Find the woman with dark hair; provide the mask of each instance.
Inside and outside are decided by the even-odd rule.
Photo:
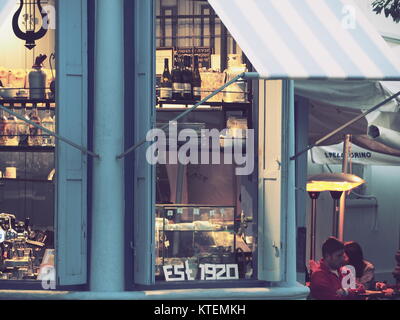
[[[375,286],[374,275],[375,268],[372,263],[368,262],[369,261],[364,260],[362,249],[360,245],[356,241],[353,241],[345,243],[345,261],[346,265],[350,265],[354,267],[356,274],[356,282],[363,285],[366,290],[375,290]]]

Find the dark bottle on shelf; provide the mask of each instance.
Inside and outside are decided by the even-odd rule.
[[[28,141],[29,133],[29,124],[19,119],[17,119],[18,127],[19,141],[19,145],[22,146],[27,146],[29,145]],[[21,113],[21,114],[25,119],[30,120],[26,109],[25,107]]]
[[[37,127],[31,125],[29,126],[29,130],[28,145],[31,146],[42,146],[42,130]],[[30,120],[35,123],[39,125],[41,125],[41,120],[39,117],[37,109],[36,109],[31,113],[30,118]]]
[[[183,81],[184,92],[183,95],[184,100],[191,100],[193,99],[192,90],[192,77],[191,64],[191,60],[190,56],[184,56],[184,67],[182,75]]]
[[[175,56],[174,65],[174,67],[172,71],[172,99],[177,100],[182,100],[183,98],[183,88],[182,71],[179,65],[179,61],[178,56]]]
[[[5,130],[7,122],[7,118],[4,114],[2,110],[0,112],[0,145],[5,145],[6,137]]]
[[[167,57],[165,60],[164,58],[164,70],[161,81],[160,90],[160,98],[163,99],[171,99],[172,97],[172,78],[171,74],[169,70],[169,61]]]
[[[201,78],[199,68],[199,58],[200,57],[196,56],[194,58],[194,66],[192,82],[193,96],[193,100],[196,101],[200,101],[201,99]]]

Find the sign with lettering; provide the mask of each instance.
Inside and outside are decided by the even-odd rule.
[[[211,68],[211,61],[212,49],[208,47],[194,47],[196,48],[190,47],[186,47],[188,48],[180,47],[182,48],[177,48],[174,53],[174,54],[179,56],[190,55],[190,56],[195,55],[199,57],[199,68],[204,68],[208,69]]]
[[[400,157],[385,154],[368,150],[358,146],[354,144],[352,144],[350,153],[349,158],[351,159],[352,163],[366,165],[400,165]],[[311,150],[311,157],[313,162],[319,164],[342,164],[343,154],[343,143],[334,145],[315,147]]]
[[[199,280],[239,280],[239,272],[237,264],[200,264],[198,267],[200,270]],[[194,273],[199,270],[194,270],[189,267],[189,262],[186,260],[184,264],[176,265],[167,265],[163,266],[163,270],[166,281],[170,282],[175,281],[191,281],[195,280]]]

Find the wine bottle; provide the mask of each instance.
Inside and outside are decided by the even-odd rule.
[[[29,146],[41,146],[42,144],[42,130],[35,126],[31,125],[29,127],[29,135],[28,142]],[[36,110],[31,114],[30,119],[31,121],[39,125],[41,125],[41,120],[39,117],[37,110]]]
[[[183,80],[183,86],[184,90],[183,95],[184,100],[191,100],[193,99],[192,90],[192,79],[191,64],[191,60],[190,56],[184,56],[184,68],[182,76]]]
[[[6,139],[5,129],[7,122],[7,118],[4,114],[2,109],[0,112],[0,145],[5,145]]]
[[[29,128],[29,124],[22,120],[18,119],[17,121],[18,125],[19,145],[22,146],[28,146]],[[21,113],[21,116],[28,120],[30,120],[26,108],[24,108]]]
[[[199,68],[199,58],[200,57],[196,56],[194,58],[194,66],[192,83],[193,93],[193,97],[194,101],[200,101],[201,99],[201,78]]]
[[[172,71],[172,99],[177,100],[182,100],[183,96],[183,89],[182,74],[182,70],[180,69],[178,56],[175,56],[174,65],[174,67]]]
[[[164,71],[162,76],[160,92],[160,98],[163,99],[171,99],[172,97],[172,78],[171,74],[169,70],[169,59],[167,58],[165,59],[164,60]]]

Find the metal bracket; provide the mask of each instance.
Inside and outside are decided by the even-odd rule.
[[[258,77],[258,73],[242,73],[237,76],[216,90],[199,102],[194,105],[194,106],[183,112],[176,117],[172,120],[169,122],[173,122],[177,121],[186,115],[194,110],[198,107],[206,102],[211,98],[223,90],[227,87],[236,82],[240,79],[254,79]],[[117,156],[118,161],[119,160],[123,158],[127,155],[135,150],[146,142],[146,138],[144,138],[121,154]],[[169,125],[169,123],[166,124],[159,129],[163,130],[166,129]]]
[[[308,146],[303,150],[297,153],[293,156],[289,159],[291,160],[295,160],[296,159],[303,154],[313,148],[319,145],[336,134],[345,129],[351,125],[367,116],[369,114],[383,106],[392,100],[395,99],[400,96],[400,90],[399,92],[386,99],[380,103],[363,113],[351,120],[346,123],[338,128],[334,130],[317,141],[315,143]]]

